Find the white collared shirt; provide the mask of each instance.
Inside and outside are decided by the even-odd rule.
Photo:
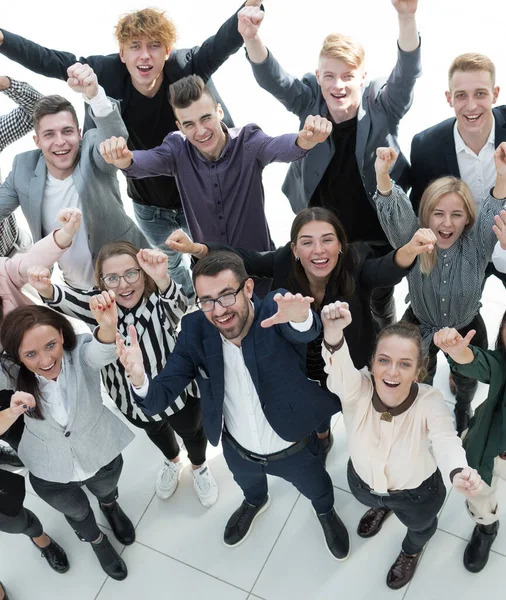
[[[223,406],[224,423],[230,435],[244,448],[252,452],[262,455],[270,454],[284,450],[298,440],[285,441],[276,433],[267,420],[261,406],[261,402],[249,371],[245,363],[242,348],[235,345],[220,334],[222,340],[224,364],[224,376],[225,388]],[[312,326],[313,318],[310,310],[307,319],[304,323],[289,323],[293,328],[299,331],[307,331]]]
[[[50,417],[65,429],[67,428],[69,417],[69,411],[68,402],[66,396],[66,390],[62,389],[65,369],[65,362],[62,358],[60,372],[56,380],[51,380],[37,374],[36,375],[38,383],[43,410],[44,415]],[[95,472],[91,473],[85,472],[77,460],[74,455],[73,459],[74,463],[74,472],[72,478],[68,481],[84,481],[95,475]]]
[[[457,160],[460,173],[460,177],[470,188],[476,201],[479,211],[483,202],[489,194],[491,188],[494,187],[496,179],[496,170],[494,161],[495,145],[495,121],[493,124],[487,141],[477,156],[465,143],[458,130],[456,121],[454,128],[454,136]]]

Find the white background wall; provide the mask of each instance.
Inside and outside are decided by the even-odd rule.
[[[119,16],[125,12],[151,5],[165,9],[176,22],[179,32],[178,47],[197,45],[217,30],[221,23],[239,7],[239,0],[200,0],[140,2],[129,0],[91,0],[72,3],[63,1],[3,0],[0,15],[0,26],[48,47],[72,52],[79,56],[113,53],[116,49],[113,28]],[[506,4],[503,0],[419,0],[418,29],[422,36],[424,73],[417,83],[414,104],[401,124],[401,144],[405,153],[409,154],[410,140],[415,133],[453,114],[444,97],[447,69],[452,59],[461,52],[475,51],[487,54],[496,64],[499,84],[506,79],[506,61],[504,51]],[[397,15],[389,0],[356,0],[345,3],[328,0],[293,1],[281,0],[265,0],[267,14],[261,31],[265,42],[286,69],[299,76],[316,68],[319,50],[323,38],[333,30],[358,36],[366,48],[369,77],[387,75],[396,61]],[[237,125],[254,121],[272,135],[297,130],[297,119],[255,84],[243,50],[239,50],[213,77]],[[282,164],[266,169],[267,211],[274,239],[279,244],[286,242],[292,215],[288,202],[279,189],[286,169]],[[82,102],[63,82],[37,76],[0,55],[0,72],[29,82],[45,94],[59,93],[73,100],[82,116]],[[16,153],[34,148],[31,136],[27,136],[0,154],[0,168],[5,178]],[[13,105],[8,99],[0,97],[0,113],[6,113]]]

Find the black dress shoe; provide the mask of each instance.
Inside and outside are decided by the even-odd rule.
[[[329,431],[329,436],[323,439],[319,439],[320,449],[321,447],[324,466],[326,463],[327,457],[334,443],[334,439],[333,435],[331,431]]]
[[[470,405],[465,405],[461,408],[457,404],[454,411],[455,415],[456,428],[459,438],[465,430],[469,428],[469,422],[472,416],[472,409]]]
[[[238,509],[231,516],[226,525],[224,535],[224,542],[226,546],[233,547],[239,545],[247,538],[252,528],[253,523],[257,517],[267,509],[270,503],[270,498],[268,494],[262,505],[258,506],[254,506],[244,501]]]
[[[0,583],[0,589],[3,589],[4,595],[4,600],[9,600],[9,597],[5,588],[2,583],[1,581]]]
[[[112,578],[119,581],[123,580],[127,577],[128,573],[126,565],[122,558],[118,554],[109,541],[106,535],[103,534],[102,540],[98,543],[92,543],[90,544],[93,549],[105,573]]]
[[[327,548],[330,554],[338,561],[343,561],[347,559],[350,553],[350,542],[348,533],[344,524],[333,507],[330,511],[324,514],[317,514],[317,517],[322,527]]]
[[[0,464],[7,465],[15,467],[23,467],[24,465],[17,453],[14,449],[9,446],[4,445],[0,443]]]
[[[363,538],[369,538],[375,536],[381,529],[384,522],[393,512],[389,509],[381,507],[382,508],[371,508],[364,514],[359,523],[357,530],[358,535]]]
[[[491,547],[497,535],[499,527],[499,520],[489,525],[485,525],[477,524],[474,529],[472,536],[465,550],[463,560],[465,568],[472,573],[479,573],[487,564]]]
[[[135,540],[135,530],[131,521],[116,501],[111,507],[105,506],[100,503],[100,507],[108,522],[115,536],[119,542],[125,545],[131,545]]]
[[[402,550],[387,574],[386,584],[391,589],[398,590],[410,582],[413,577],[419,560],[421,556],[421,552],[414,555],[407,555]]]
[[[45,558],[50,567],[58,573],[64,573],[68,571],[70,567],[66,554],[62,547],[50,538],[50,544],[44,548],[39,547],[31,538],[31,540],[35,547],[41,552],[41,556]]]

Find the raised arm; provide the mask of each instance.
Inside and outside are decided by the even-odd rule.
[[[137,258],[139,265],[144,272],[153,279],[157,286],[160,298],[166,314],[172,328],[172,333],[174,333],[178,325],[188,308],[189,303],[188,299],[181,290],[181,286],[171,279],[168,270],[168,259],[166,254],[157,249],[141,249],[137,254]]]
[[[193,242],[183,230],[176,230],[166,239],[165,244],[171,249],[181,253],[190,254],[196,258],[201,259],[208,255],[209,252],[224,250],[234,252],[242,258],[247,272],[251,277],[264,278],[272,278],[274,274],[274,268],[277,258],[286,253],[286,247],[278,249],[274,251],[258,252],[253,250],[238,248],[233,248],[229,246],[215,243],[206,244]]]
[[[259,29],[265,15],[260,9],[246,8],[239,12],[239,31],[244,41],[250,63],[252,67],[254,76],[258,84],[284,105],[287,110],[301,116],[307,108],[312,105],[316,97],[316,84],[312,86],[294,77],[286,72],[264,45],[259,35]]]
[[[486,384],[490,384],[492,379],[500,381],[506,382],[506,366],[501,350],[485,350],[469,345],[476,332],[472,329],[464,338],[454,328],[444,328],[434,334],[434,344],[442,350],[445,354],[452,370],[471,378],[476,379]]]
[[[398,56],[396,64],[389,76],[386,83],[377,93],[376,100],[386,114],[398,121],[405,115],[411,106],[413,99],[416,80],[421,74],[421,60],[420,43],[415,18],[418,0],[392,0],[392,3],[398,14],[399,23]]]
[[[193,48],[176,59],[184,72],[179,74],[178,78],[192,74],[200,75],[205,81],[211,77],[216,71],[232,54],[236,53],[243,44],[243,40],[238,31],[238,15],[241,9],[238,10],[223,24],[215,34],[204,41],[201,46]],[[248,0],[243,6],[259,7],[260,3],[256,0]]]
[[[8,97],[17,103],[20,106],[9,113],[0,117],[0,152],[7,146],[31,131],[33,127],[32,115],[34,106],[37,100],[43,96],[28,84],[11,79],[5,76],[0,76],[0,90]]]
[[[390,243],[395,249],[408,243],[419,228],[419,221],[413,210],[410,200],[402,189],[391,181],[389,172],[398,156],[392,148],[378,148],[375,164],[377,183],[377,191],[374,197],[379,221]]]
[[[0,30],[0,53],[30,70],[45,76],[65,80],[67,79],[67,69],[73,64],[77,62],[76,56],[71,53],[49,49],[35,43],[22,37],[4,30]]]
[[[26,253],[19,253],[10,258],[4,259],[5,273],[13,286],[20,288],[29,281],[29,269],[36,265],[49,269],[53,267],[54,263],[61,257],[65,250],[71,246],[74,236],[77,232],[81,223],[82,215],[80,209],[70,209],[64,209],[58,213],[58,220],[62,224],[62,228],[51,233],[49,235],[35,243]]]
[[[315,299],[311,297],[305,297],[300,294],[293,294],[281,290],[272,297],[274,308],[277,304],[277,311],[271,316],[265,319],[260,323],[262,328],[266,328],[276,326],[279,333],[289,341],[293,343],[301,343],[306,344],[316,339],[321,331],[321,323],[319,318],[311,309],[311,304]]]
[[[106,163],[111,164],[122,170],[128,178],[143,178],[161,175],[176,175],[176,165],[175,158],[178,150],[181,151],[184,144],[183,138],[177,132],[171,132],[166,137],[161,145],[150,150],[132,151],[128,149],[126,141],[123,137],[113,137],[102,142],[99,147],[101,155]]]
[[[35,408],[36,404],[34,397],[28,393],[18,391],[12,395],[9,408],[0,411],[0,435],[6,432],[17,420],[20,417],[27,411],[33,408]]]

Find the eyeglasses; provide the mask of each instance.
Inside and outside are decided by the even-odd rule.
[[[130,284],[134,284],[139,280],[140,276],[141,268],[133,269],[128,271],[123,275],[113,274],[105,276],[100,278],[103,283],[109,288],[117,288],[120,284],[120,280],[124,279],[126,283]]]
[[[245,279],[240,285],[235,292],[228,293],[223,295],[218,298],[214,299],[207,298],[203,300],[197,300],[196,303],[197,307],[204,312],[209,312],[215,309],[215,303],[217,303],[224,308],[234,305],[236,302],[236,297],[239,292],[244,288],[246,281]]]

